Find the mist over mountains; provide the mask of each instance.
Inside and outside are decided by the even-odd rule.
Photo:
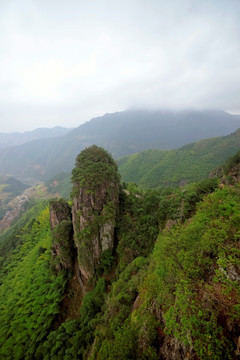
[[[122,112],[107,114],[101,117],[95,118],[83,124],[64,135],[53,138],[38,139],[21,145],[15,146],[0,151],[0,170],[1,174],[9,174],[25,182],[32,183],[39,180],[45,180],[57,173],[64,171],[70,171],[74,165],[74,161],[78,153],[84,148],[93,144],[103,147],[109,151],[116,158],[149,149],[173,149],[201,139],[227,135],[234,131],[240,127],[240,116],[217,110],[205,110],[201,111],[189,110],[176,112],[170,111],[128,110]]]
[[[57,126],[53,128],[39,128],[32,131],[27,131],[22,133],[18,132],[10,133],[0,133],[0,149],[8,148],[9,147],[23,144],[34,140],[46,138],[51,138],[60,136],[64,135],[73,129],[69,128],[66,128],[58,126]]]

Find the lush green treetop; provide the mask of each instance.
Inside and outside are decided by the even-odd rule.
[[[77,157],[76,160],[76,166],[72,172],[72,180],[74,185],[78,185],[88,190],[95,190],[97,186],[104,182],[115,181],[119,182],[119,175],[117,171],[117,165],[110,154],[102,148],[95,145],[93,145],[83,150]]]

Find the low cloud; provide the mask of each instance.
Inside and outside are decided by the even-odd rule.
[[[0,100],[1,132],[56,125],[76,126],[94,116],[100,115],[106,112],[117,111],[132,107],[171,108],[195,107],[200,108],[220,108],[240,113],[239,99],[240,91],[240,3],[236,0],[209,1],[175,0],[168,3],[161,1],[133,0],[116,3],[110,0],[83,2],[72,0],[68,2],[56,1],[13,1],[0,4],[0,40],[1,44],[0,63]]]

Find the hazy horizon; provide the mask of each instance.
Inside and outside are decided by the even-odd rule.
[[[109,113],[140,107],[154,110],[159,108],[180,109],[192,108],[201,109],[220,109],[233,113],[240,113],[240,2],[236,0],[205,0],[198,2],[191,0],[173,0],[167,4],[161,0],[125,0],[116,4],[110,0],[83,2],[75,0],[59,1],[14,0],[0,3],[0,41],[1,45],[0,62],[1,66],[0,79],[0,111],[1,121],[0,132],[30,131],[37,128],[61,126],[69,128],[78,126],[93,118]]]
[[[240,113],[236,113],[220,109],[211,109],[213,108],[205,109],[189,108],[181,109],[177,109],[173,110],[168,108],[155,109],[139,108],[132,109],[134,108],[130,109],[122,110],[124,111],[147,111],[152,112],[156,111],[163,112],[176,112],[176,113],[180,112],[184,112],[205,111],[223,111],[231,115],[240,115]],[[100,118],[106,115],[111,114],[117,113],[120,111],[116,111],[112,113],[105,113],[87,120],[75,126],[71,127],[56,125],[50,127],[46,126],[31,128],[21,131],[11,131],[1,132],[0,130],[0,133],[4,134],[19,133],[24,133],[33,131],[41,129],[52,129],[56,127],[61,127],[70,129],[70,130],[75,128],[88,122],[96,118]]]

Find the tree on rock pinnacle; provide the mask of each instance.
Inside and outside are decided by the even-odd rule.
[[[78,252],[78,259],[80,274],[84,284],[93,277],[96,271],[97,267],[101,262],[102,253],[107,253],[111,254],[114,246],[114,231],[118,209],[120,177],[118,173],[117,166],[111,155],[103,149],[94,145],[83,150],[76,158],[76,166],[72,172],[73,191],[72,193],[73,203],[72,208],[74,232],[74,239]]]

